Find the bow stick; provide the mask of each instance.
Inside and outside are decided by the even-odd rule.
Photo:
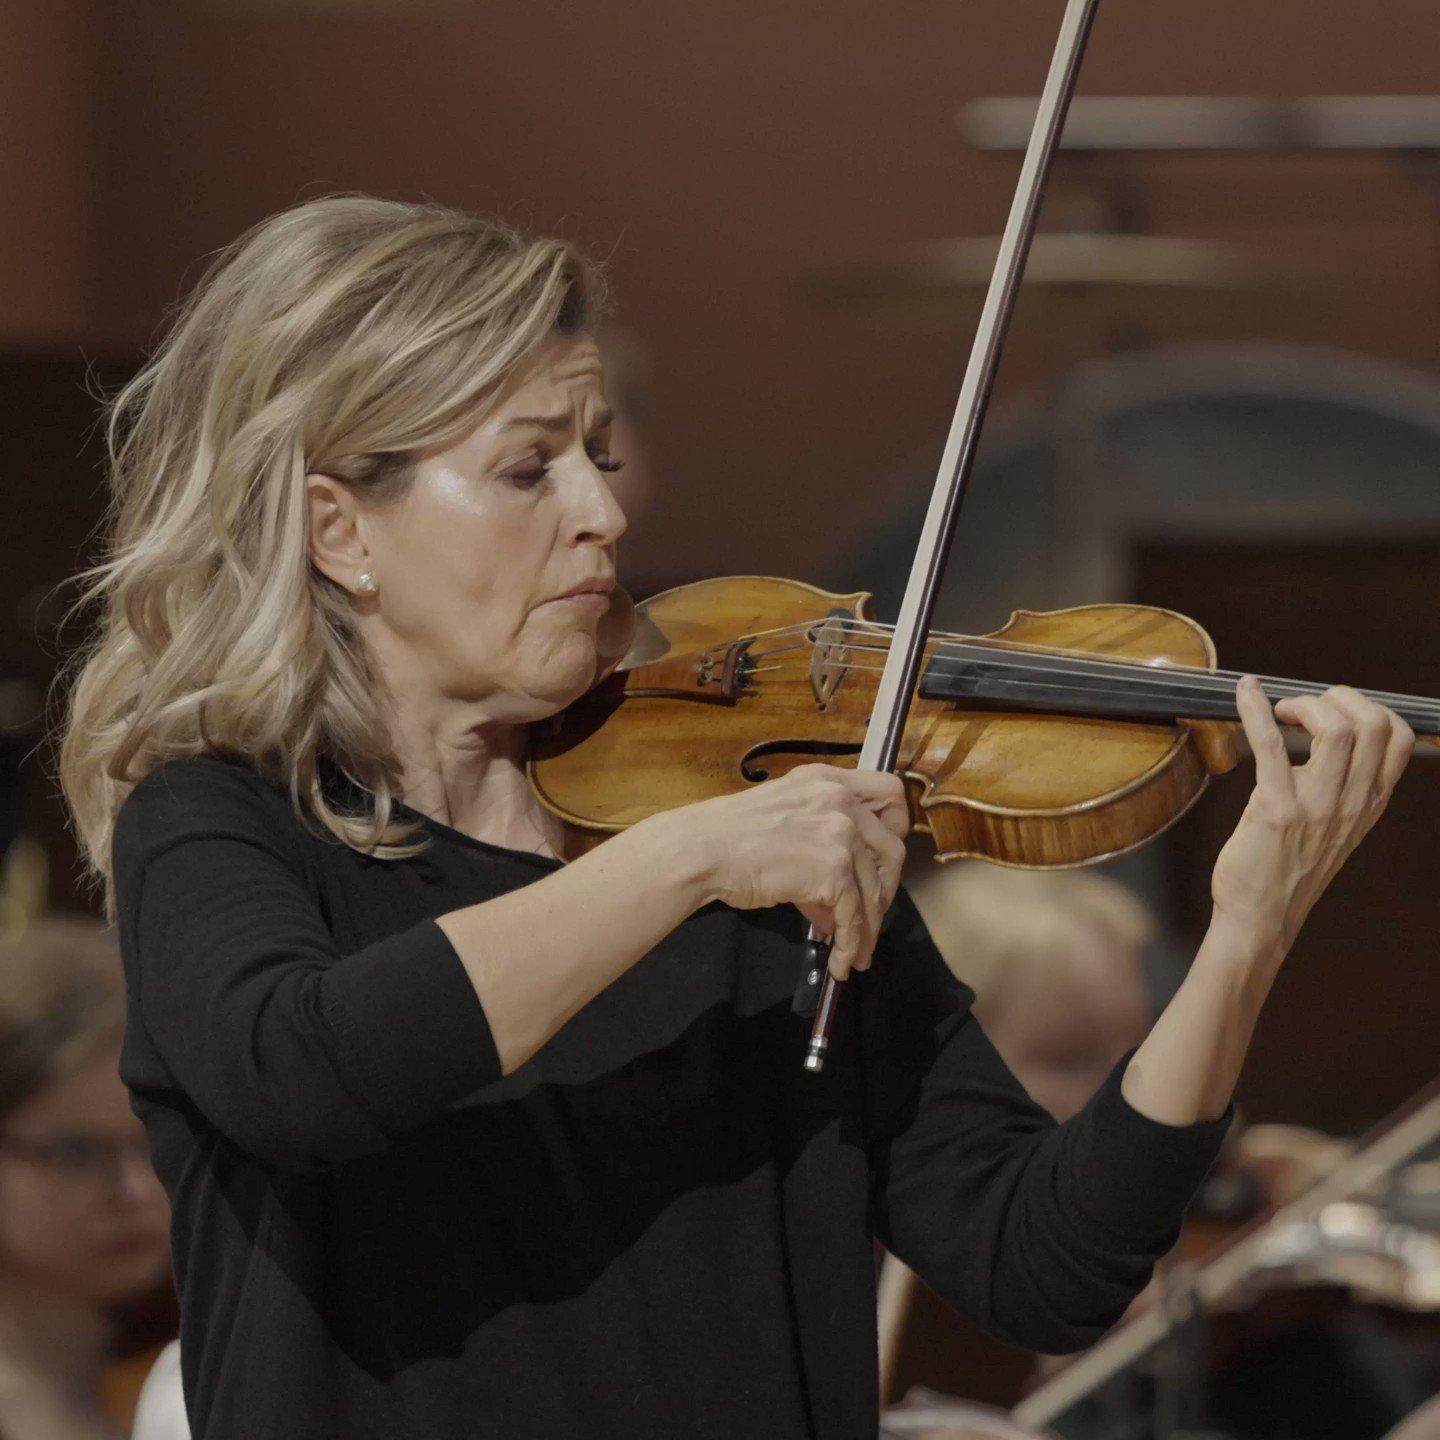
[[[974,463],[979,433],[993,388],[1003,344],[1034,233],[1046,182],[1055,156],[1098,0],[1069,0],[975,336],[969,362],[856,768],[888,772],[895,767],[949,549]],[[806,937],[804,970],[793,1008],[815,1017],[803,1064],[811,1072],[823,1070],[840,990],[826,967],[831,943],[811,926]]]

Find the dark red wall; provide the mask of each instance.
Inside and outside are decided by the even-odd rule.
[[[521,3],[411,6],[134,0],[111,9],[103,50],[107,72],[100,219],[105,328],[145,335],[201,256],[270,210],[334,188],[433,197],[570,234],[609,259],[623,317],[652,343],[658,359],[655,436],[672,505],[631,547],[635,562],[654,575],[805,568],[875,504],[878,476],[947,422],[969,341],[960,325],[919,334],[817,310],[796,289],[808,272],[881,253],[898,240],[998,228],[1017,164],[965,151],[952,122],[957,106],[974,95],[1036,92],[1045,71],[1062,7],[1056,0],[911,0],[893,7],[849,0],[825,4]],[[1330,270],[1340,282],[1309,310],[1246,312],[1239,328],[1345,344],[1428,364],[1437,360],[1434,223],[1440,192],[1418,188],[1386,162],[1286,159],[1144,161],[1134,168],[1162,232],[1251,239],[1290,263]],[[1436,84],[1440,15],[1432,0],[1374,0],[1370,3],[1105,0],[1082,77],[1086,94],[1419,93]],[[1043,374],[1068,345],[1032,327],[1016,339],[1008,380]],[[1361,293],[1360,280],[1384,280],[1384,294]]]

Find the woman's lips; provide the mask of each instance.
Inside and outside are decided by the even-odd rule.
[[[595,591],[581,591],[559,597],[555,603],[569,604],[579,608],[601,612],[608,610],[610,603],[610,593]]]

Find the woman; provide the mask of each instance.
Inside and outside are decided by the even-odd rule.
[[[113,1349],[117,1308],[153,1294],[168,1278],[167,1217],[164,1195],[150,1167],[143,1133],[116,1075],[124,1007],[119,958],[113,941],[97,923],[54,917],[34,923],[15,939],[0,945],[0,1435],[10,1440],[116,1440],[123,1433],[105,1402],[105,1367]]]
[[[1057,1129],[1004,1070],[897,886],[907,815],[897,780],[822,767],[644,821],[566,867],[522,773],[527,728],[581,695],[616,648],[606,626],[623,518],[609,493],[609,421],[594,341],[595,280],[575,255],[453,212],[353,198],[313,202],[266,222],[221,257],[113,416],[114,549],[90,587],[104,620],[75,688],[61,761],[76,824],[118,914],[131,1006],[123,1068],[173,1203],[186,1393],[197,1438],[846,1436],[875,1434],[873,1236],[998,1333],[1049,1351],[1089,1342],[1141,1287],[1213,1154],[1258,1004],[1306,911],[1387,798],[1411,746],[1408,731],[1352,691],[1287,702],[1280,713],[1317,734],[1315,759],[1294,773],[1257,687],[1240,691],[1261,785],[1216,874],[1216,919],[1183,990],[1138,1052],[1073,1123]],[[860,970],[824,1077],[802,1072],[803,1023],[789,1012],[803,915],[835,933],[834,972]]]

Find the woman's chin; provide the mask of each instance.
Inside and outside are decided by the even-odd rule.
[[[528,713],[524,717],[527,721],[542,720],[559,713],[588,691],[594,682],[598,662],[594,645],[591,641],[584,648],[576,647],[574,653],[559,657],[541,673],[530,677],[523,688],[523,702]]]

